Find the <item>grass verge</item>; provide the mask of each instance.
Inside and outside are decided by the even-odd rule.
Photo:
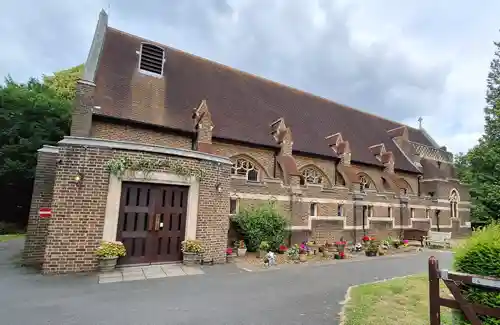
[[[350,292],[350,299],[345,306],[344,315],[344,325],[393,325],[429,325],[428,280],[427,275],[417,275],[404,278],[400,278],[382,282],[357,286],[352,288]],[[451,325],[451,315],[450,310],[446,308],[442,308],[441,317],[441,323]],[[441,296],[446,297],[449,293],[448,289],[442,283]]]
[[[8,234],[6,235],[0,235],[0,242],[5,242],[13,239],[20,238],[24,237],[26,235],[22,234]]]

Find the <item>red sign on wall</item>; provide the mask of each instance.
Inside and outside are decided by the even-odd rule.
[[[50,218],[52,214],[52,212],[51,208],[40,208],[39,211],[39,217],[42,218]]]

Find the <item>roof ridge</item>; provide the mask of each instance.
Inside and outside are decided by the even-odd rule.
[[[295,92],[324,101],[328,103],[337,105],[345,109],[349,109],[364,114],[399,125],[397,128],[404,126],[420,132],[423,130],[390,119],[343,104],[337,102],[333,100],[287,85],[258,75],[229,66],[225,64],[190,53],[159,42],[155,41],[139,36],[108,26],[108,29],[111,29],[117,32],[133,38],[138,39],[158,45],[184,54],[192,57],[196,59],[204,61],[210,64],[216,65],[232,71],[236,73],[241,73],[268,83],[274,84],[275,86],[282,87]]]

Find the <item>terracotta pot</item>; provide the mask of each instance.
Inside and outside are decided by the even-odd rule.
[[[99,271],[102,272],[110,272],[114,270],[115,270],[117,263],[118,257],[105,257],[99,259]]]
[[[299,261],[302,262],[306,262],[307,260],[307,255],[305,254],[299,254]]]

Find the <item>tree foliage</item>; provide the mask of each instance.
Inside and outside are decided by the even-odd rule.
[[[51,76],[43,76],[43,83],[55,92],[58,97],[68,100],[72,101],[75,96],[75,89],[77,80],[82,76],[84,66],[82,64],[77,66],[67,69],[56,72]]]
[[[0,194],[6,204],[2,218],[7,221],[23,224],[27,221],[32,192],[32,187],[37,159],[37,150],[46,144],[55,144],[69,133],[71,112],[71,102],[56,93],[51,87],[33,78],[25,83],[17,83],[8,76],[2,86],[0,83]]]
[[[458,155],[456,159],[456,164],[459,177],[461,181],[470,185],[470,191],[474,207],[472,211],[472,219],[478,221],[483,221],[500,220],[500,42],[494,42],[497,48],[490,66],[490,71],[487,78],[486,106],[484,110],[485,114],[485,131],[478,144],[474,147],[465,155]]]

